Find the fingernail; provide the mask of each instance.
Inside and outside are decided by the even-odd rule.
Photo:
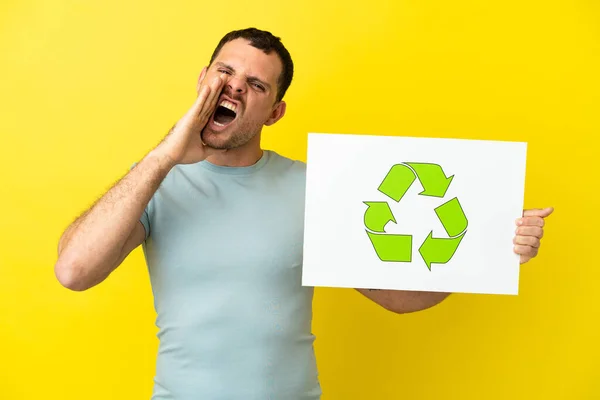
[[[516,224],[520,226],[521,224],[522,226],[522,219],[517,219],[516,222]]]

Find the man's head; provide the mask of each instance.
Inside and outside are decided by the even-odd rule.
[[[292,80],[293,74],[293,64],[290,56],[278,37],[274,37],[271,33],[253,28],[229,32],[221,40],[212,54],[207,72],[199,81],[199,88],[202,81],[208,82],[215,77],[224,74],[225,83],[215,111],[201,135],[205,144],[213,148],[228,149],[239,147],[253,140],[258,140],[257,136],[265,125],[271,125],[284,116],[286,105],[283,98]]]
[[[222,48],[227,43],[237,39],[245,39],[252,46],[262,51],[267,54],[276,53],[282,64],[281,74],[278,78],[278,82],[277,102],[282,100],[293,79],[294,67],[292,59],[290,54],[283,44],[280,38],[275,36],[270,32],[253,28],[238,30],[227,33],[221,40],[215,49],[211,57],[209,64],[210,65],[214,62]]]

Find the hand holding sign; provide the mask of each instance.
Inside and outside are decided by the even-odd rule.
[[[527,262],[537,255],[541,244],[540,242],[544,233],[543,228],[545,224],[544,218],[548,217],[554,210],[553,206],[542,209],[533,209],[525,210],[522,218],[519,218],[516,222],[517,227],[515,236],[513,241],[515,253],[520,254],[520,263],[522,264]]]

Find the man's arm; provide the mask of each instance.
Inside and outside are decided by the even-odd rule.
[[[441,302],[448,297],[451,293],[437,292],[409,291],[395,290],[372,289],[355,289],[359,292],[384,308],[395,313],[401,314],[414,312],[423,310],[434,306]]]
[[[203,145],[200,135],[215,107],[225,80],[223,75],[213,75],[209,83],[203,83],[207,75],[206,67],[200,76],[197,88],[198,96],[192,106],[169,132],[166,137],[87,211],[70,225],[61,236],[58,246],[58,258],[54,268],[56,277],[62,285],[70,289],[80,291],[91,288],[104,280],[118,267],[131,251],[140,245],[145,237],[145,230],[139,219],[150,200],[168,173],[175,165],[199,162],[216,151]]]
[[[58,246],[58,257],[55,267],[55,274],[61,284],[70,289],[80,291],[88,289],[106,279],[112,271],[118,267],[129,253],[141,244],[145,237],[144,227],[139,220],[146,206],[164,178],[174,164],[168,157],[157,152],[151,152],[108,191],[87,211],[70,225],[60,238]]]
[[[376,303],[388,310],[397,313],[408,313],[423,310],[434,306],[438,304],[448,297],[451,293],[437,292],[407,291],[397,290],[362,289],[355,289]],[[517,228],[513,241],[515,245],[514,252],[520,255],[520,263],[523,264],[529,261],[538,254],[544,232],[545,218],[552,214],[553,210],[552,206],[544,209],[534,209],[524,210],[523,217],[516,221]]]

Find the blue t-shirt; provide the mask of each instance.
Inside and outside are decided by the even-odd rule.
[[[141,220],[147,232],[143,248],[149,270],[157,318],[159,344],[152,400],[216,400],[319,399],[321,394],[313,345],[315,338],[311,331],[313,289],[301,286],[306,165],[266,150],[258,163],[248,167],[221,167],[206,161],[188,165],[178,165],[169,172],[143,213]]]

